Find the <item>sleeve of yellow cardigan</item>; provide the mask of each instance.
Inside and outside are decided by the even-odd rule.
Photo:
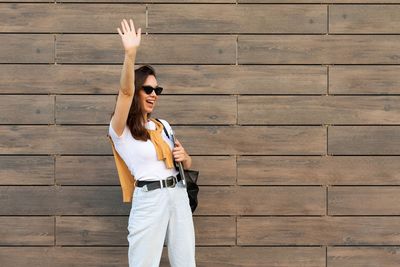
[[[115,148],[112,140],[110,136],[108,136],[111,145],[118,174],[121,187],[123,196],[123,202],[131,202],[134,189],[135,189],[135,179],[134,177],[130,172],[128,168],[123,160],[118,153]]]

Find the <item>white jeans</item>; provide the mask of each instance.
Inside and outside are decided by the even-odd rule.
[[[192,214],[186,189],[180,180],[174,187],[160,188],[149,191],[144,191],[142,187],[135,187],[129,219],[128,228],[129,233],[127,237],[129,243],[128,258],[130,267],[159,267],[164,243],[167,245],[169,261],[172,267],[195,267],[195,235]]]

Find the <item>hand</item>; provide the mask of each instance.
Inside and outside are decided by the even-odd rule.
[[[141,39],[141,28],[138,29],[138,33],[136,34],[134,25],[132,19],[130,19],[130,27],[127,22],[125,18],[121,23],[123,34],[120,29],[121,28],[117,28],[118,32],[122,39],[123,45],[126,53],[129,55],[136,53],[138,47],[139,47]]]
[[[175,161],[180,162],[182,162],[186,160],[187,158],[187,154],[185,150],[181,144],[178,140],[179,139],[176,139],[175,146],[172,153],[174,153],[173,154]]]

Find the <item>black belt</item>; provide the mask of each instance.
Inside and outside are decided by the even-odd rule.
[[[161,180],[142,181],[138,180],[136,181],[135,185],[139,187],[143,187],[143,190],[146,191],[154,190],[155,189],[165,187],[175,187],[176,183],[177,183],[182,180],[180,176],[180,174],[179,173],[176,177],[174,176],[170,176],[165,179]]]

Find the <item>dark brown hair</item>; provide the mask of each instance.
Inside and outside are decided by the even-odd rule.
[[[127,120],[127,125],[130,130],[133,137],[138,140],[146,141],[151,138],[147,130],[144,126],[145,120],[144,122],[143,114],[144,112],[140,104],[139,93],[145,81],[150,74],[156,77],[156,73],[154,68],[149,65],[145,65],[135,70],[135,76],[134,80],[135,86],[135,90],[133,100],[129,112]],[[147,119],[150,119],[151,115],[151,112],[147,114]],[[113,111],[111,117],[114,115],[115,111],[115,106]]]

